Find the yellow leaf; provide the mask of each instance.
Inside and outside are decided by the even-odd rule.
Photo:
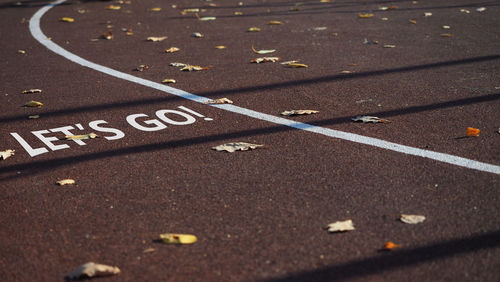
[[[162,10],[162,8],[158,7],[153,7],[155,8],[151,8],[150,11],[157,12]]]
[[[165,50],[166,53],[171,53],[179,51],[180,49],[176,47],[170,47],[170,48]]]
[[[198,238],[194,235],[189,234],[185,234],[163,233],[165,234],[160,234],[160,237],[164,243],[171,244],[192,244],[196,242]]]
[[[64,17],[60,19],[62,22],[67,22],[71,23],[75,21],[74,18],[68,17]]]
[[[298,63],[292,63],[285,65],[291,68],[306,68],[309,66],[304,64]]]
[[[236,12],[235,10],[234,15],[238,16],[243,15],[243,12],[237,11]]]
[[[161,81],[163,82],[162,83],[168,84],[169,83],[174,83],[175,85],[176,81],[175,79],[165,79]]]
[[[259,32],[262,30],[260,28],[256,27],[251,27],[246,31],[251,32]]]
[[[27,117],[30,119],[37,119],[41,117],[38,115],[31,115]]]
[[[384,249],[387,250],[391,250],[396,248],[400,248],[403,247],[399,244],[394,243],[394,242],[389,241],[384,244]]]
[[[270,25],[283,25],[283,22],[279,21],[268,21],[267,24]]]
[[[215,46],[215,48],[221,50],[222,49],[226,49],[226,46],[222,45],[217,45],[219,46]]]
[[[121,6],[117,5],[110,5],[105,9],[112,10],[120,10],[121,8]]]
[[[359,17],[362,18],[369,18],[373,17],[373,13],[359,13]]]
[[[89,133],[91,134],[79,135],[66,135],[65,138],[67,140],[80,140],[93,139],[98,137],[98,135],[94,133]]]
[[[20,54],[26,54],[26,51],[21,49],[20,49],[16,51]]]
[[[33,100],[25,104],[26,107],[39,107],[43,106],[43,103],[37,101],[33,101]]]
[[[56,184],[60,186],[66,185],[70,185],[75,184],[75,180],[71,179],[63,179],[56,182]]]

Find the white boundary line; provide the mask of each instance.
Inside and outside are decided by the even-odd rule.
[[[274,116],[229,104],[221,105],[210,105],[214,107],[235,113],[281,125],[316,133],[326,136],[345,140],[363,144],[385,149],[410,155],[417,156],[471,169],[492,173],[500,175],[500,166],[489,164],[448,154],[431,151],[403,145],[374,138],[346,132],[330,129],[290,120]],[[67,59],[85,67],[125,80],[132,82],[199,103],[204,103],[211,99],[200,96],[178,89],[134,76],[91,62],[76,55],[64,49],[47,38],[42,31],[40,27],[40,21],[43,15],[53,7],[65,2],[67,0],[58,0],[50,4],[46,5],[37,11],[30,20],[29,26],[32,36],[39,42],[50,50]]]

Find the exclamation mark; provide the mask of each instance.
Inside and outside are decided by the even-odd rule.
[[[178,106],[178,108],[183,110],[194,115],[199,117],[203,117],[204,119],[204,120],[208,121],[212,121],[214,119],[206,117],[203,115],[190,109],[183,106]]]

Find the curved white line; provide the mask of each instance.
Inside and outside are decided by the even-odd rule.
[[[446,163],[467,168],[496,174],[500,174],[500,166],[485,163],[452,155],[416,148],[361,135],[330,129],[290,120],[274,116],[229,104],[212,105],[211,106],[228,111],[277,124],[283,125],[298,129],[316,133],[326,136],[345,140],[363,144],[385,149],[410,155],[427,158]],[[43,33],[40,27],[40,20],[43,15],[53,7],[65,2],[67,0],[59,0],[43,7],[34,14],[30,21],[29,27],[32,35],[35,39],[50,50],[67,59],[85,67],[125,80],[149,87],[199,103],[204,103],[211,99],[200,96],[178,89],[137,77],[91,62],[67,51],[47,38]]]

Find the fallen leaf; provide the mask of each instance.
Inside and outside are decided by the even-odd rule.
[[[405,223],[410,224],[415,224],[422,223],[426,218],[425,216],[421,215],[415,215],[401,214],[400,220]]]
[[[394,48],[397,46],[395,45],[390,44],[386,44],[382,46],[385,48]]]
[[[9,150],[1,151],[0,152],[0,159],[3,160],[4,160],[14,155],[15,154],[15,150],[7,149]]]
[[[286,116],[301,115],[308,115],[318,113],[320,112],[316,110],[291,110],[289,111],[285,111],[280,114]]]
[[[221,50],[222,49],[226,49],[226,46],[222,45],[217,45],[219,46],[215,46],[215,48]]]
[[[120,269],[115,266],[110,266],[101,264],[97,264],[93,262],[88,262],[79,267],[78,269],[65,276],[65,278],[71,280],[84,278],[88,278],[113,275],[120,273]]]
[[[450,33],[444,33],[439,35],[442,37],[452,37],[452,34]]]
[[[267,62],[276,62],[280,60],[280,58],[278,57],[260,57],[262,58],[257,58],[250,61],[253,63],[258,63],[256,64]]]
[[[232,153],[236,151],[244,151],[253,150],[260,147],[264,147],[264,145],[247,143],[245,142],[234,142],[230,143],[227,143],[211,148],[217,151],[226,151]]]
[[[251,27],[247,29],[247,32],[260,32],[261,30],[260,28],[256,27]]]
[[[369,18],[373,17],[373,13],[359,13],[359,17],[362,18]]]
[[[328,3],[332,1],[333,0],[320,0],[320,3]]]
[[[16,51],[20,54],[26,54],[26,51],[21,49],[20,49]]]
[[[442,28],[445,29],[450,29],[451,27],[447,25],[443,25]]]
[[[141,72],[149,68],[149,66],[145,65],[139,65],[136,69],[136,70]]]
[[[373,116],[357,116],[351,119],[356,122],[371,123],[385,123],[389,122],[389,120],[383,119]]]
[[[75,21],[74,18],[68,17],[62,17],[60,20],[60,21],[65,22],[71,23]]]
[[[187,66],[187,64],[175,62],[169,64],[170,66],[179,67],[183,67]]]
[[[308,66],[309,65],[298,63],[291,63],[284,65],[291,68],[307,68]]]
[[[381,20],[386,21],[389,19],[387,17],[383,17],[382,19],[381,17]]]
[[[328,224],[327,229],[328,227],[328,232],[343,232],[348,231],[355,230],[355,228],[351,219],[343,221],[339,221],[332,223]]]
[[[413,19],[410,19],[409,22],[413,24],[417,24],[417,21]]]
[[[389,241],[384,244],[384,249],[387,250],[391,250],[396,248],[400,248],[403,247],[399,244],[394,243],[394,242]]]
[[[163,82],[162,83],[168,84],[169,83],[174,83],[175,85],[176,81],[175,79],[165,79],[161,81]]]
[[[60,186],[66,185],[70,185],[75,184],[75,180],[71,179],[63,179],[56,182],[56,184]]]
[[[203,21],[211,21],[216,20],[216,17],[212,16],[203,17],[199,17],[198,13],[195,14],[198,19],[198,20]]]
[[[27,117],[30,119],[37,119],[41,117],[38,115],[31,115]]]
[[[97,134],[93,133],[88,133],[90,134],[80,135],[67,135],[65,136],[65,140],[80,140],[93,139],[99,137]]]
[[[200,11],[200,9],[198,8],[190,8],[186,9],[185,8],[182,12],[181,10],[181,14],[185,14],[184,15],[187,13],[199,13]]]
[[[233,101],[229,100],[231,99],[225,98],[220,98],[218,99],[210,100],[205,103],[208,104],[233,104]]]
[[[204,67],[192,65],[186,65],[179,70],[184,71],[196,71],[207,70],[210,68],[208,67]]]
[[[297,63],[300,61],[296,60],[290,60],[292,61],[287,61],[280,63],[283,65],[287,65],[295,63]]]
[[[467,136],[479,136],[480,134],[480,130],[475,128],[469,127],[467,129]]]
[[[236,12],[235,10],[234,15],[239,16],[243,15],[243,12],[237,11]]]
[[[25,104],[26,107],[42,107],[43,105],[43,103],[37,101],[33,101],[33,100]]]
[[[161,11],[163,9],[160,7],[153,7],[155,8],[151,8],[150,11],[157,12]]]
[[[369,40],[366,38],[364,38],[363,44],[369,45],[373,45],[378,44],[378,41],[375,41]]]
[[[283,22],[279,21],[268,21],[267,24],[270,25],[283,25]]]
[[[180,50],[178,47],[170,47],[170,48],[165,50],[166,53],[171,53],[176,52]]]
[[[460,13],[461,12],[469,14],[470,12],[470,10],[464,9],[460,9]]]
[[[83,9],[79,9],[76,11],[80,14],[83,14],[88,12],[88,10]]]
[[[355,72],[348,70],[344,70],[339,73],[344,74],[350,74]]]
[[[157,250],[153,248],[148,248],[144,250],[143,253],[149,253],[154,252]]]
[[[194,235],[189,234],[185,234],[163,233],[165,234],[160,234],[160,237],[164,243],[171,244],[192,244],[196,242],[198,238]]]
[[[314,27],[313,30],[318,31],[323,31],[327,29],[327,27]]]
[[[200,38],[204,37],[201,33],[197,32],[193,33],[192,32],[191,36],[196,38]]]
[[[255,49],[253,43],[251,47],[251,48],[254,53],[261,54],[265,54],[272,53],[276,51],[275,49],[265,50],[257,50]]]
[[[484,7],[480,7],[475,10],[478,12],[483,12],[487,9]]]
[[[101,38],[104,39],[109,40],[113,39],[113,35],[111,31],[109,31],[105,34],[101,35]]]
[[[147,37],[147,41],[158,42],[160,42],[166,39],[167,37],[168,36],[164,36],[160,37]]]
[[[110,5],[105,9],[112,10],[120,10],[121,8],[121,6],[117,5]]]
[[[427,17],[429,17],[433,15],[431,12],[424,12],[424,16]]]
[[[40,93],[43,91],[40,89],[27,89],[29,90],[25,90],[21,93],[26,94]]]

